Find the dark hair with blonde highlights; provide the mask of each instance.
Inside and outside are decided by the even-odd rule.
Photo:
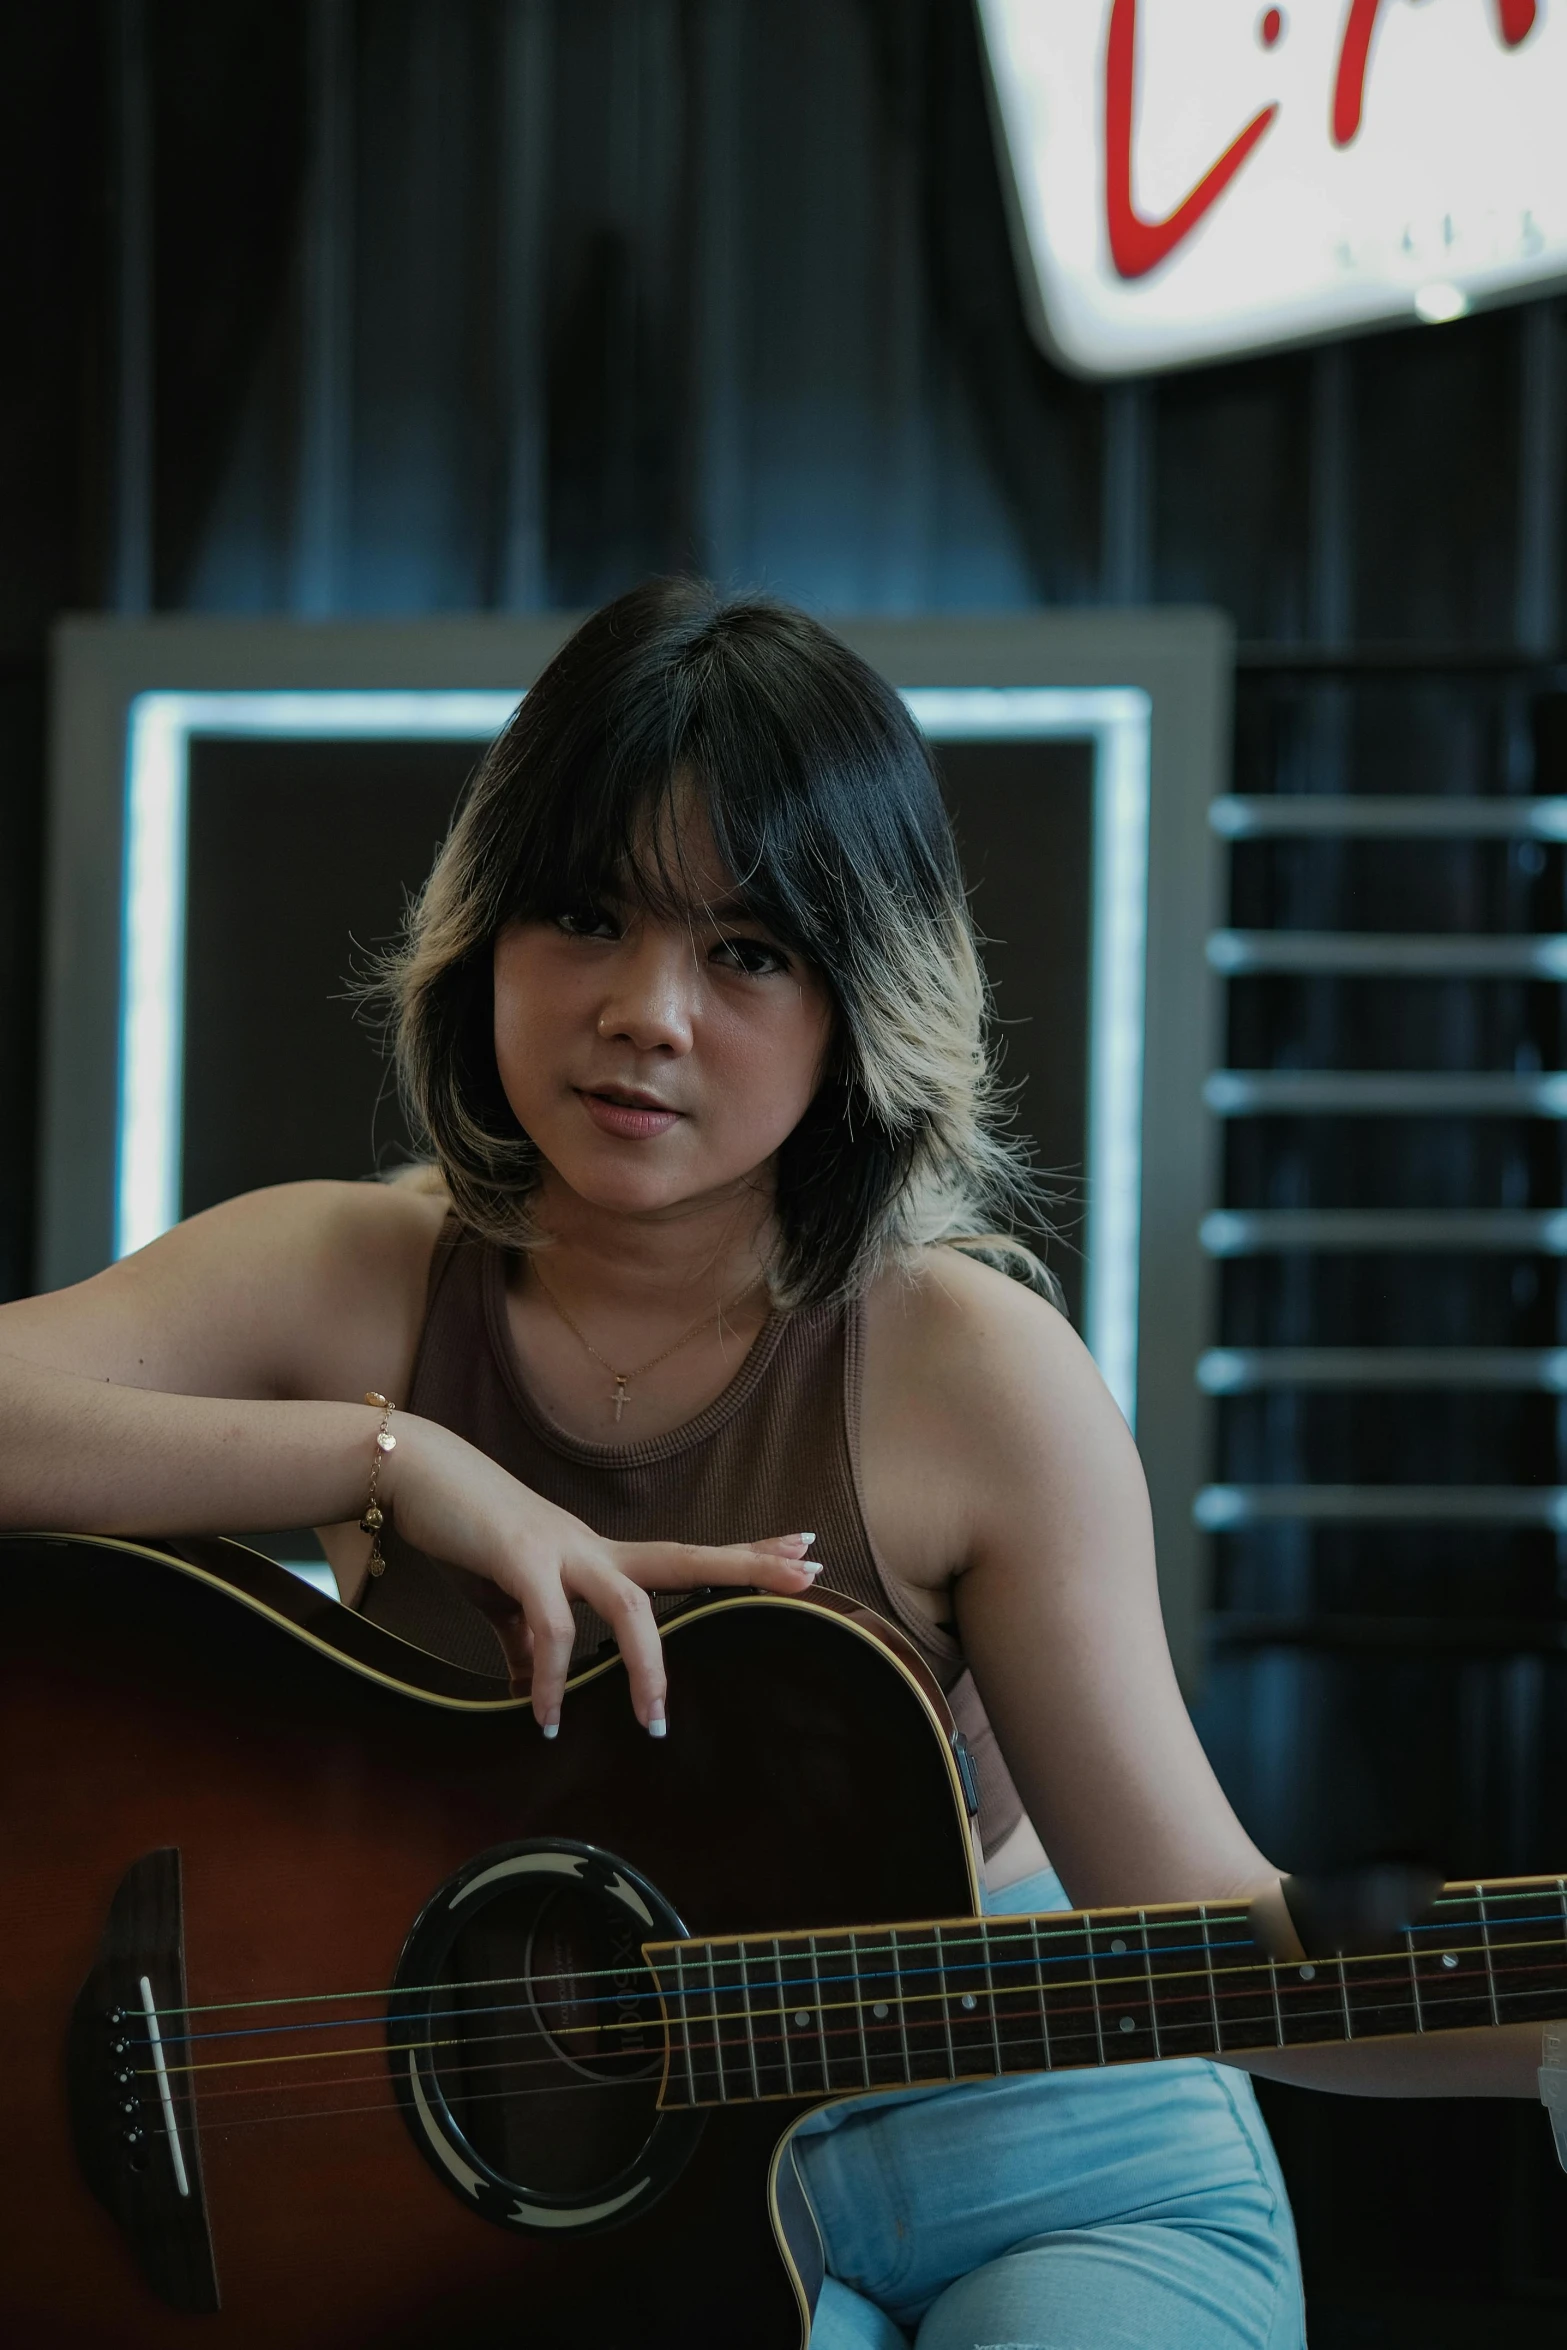
[[[723,602],[701,582],[656,580],[593,615],[558,653],[479,765],[384,980],[394,1008],[398,1072],[411,1120],[428,1142],[460,1217],[481,1235],[526,1246],[540,1157],[506,1102],[494,1061],[492,957],[495,938],[510,920],[559,916],[631,887],[664,908],[683,903],[667,843],[679,837],[674,795],[694,792],[747,913],[820,971],[834,1004],[834,1039],[818,1095],[777,1156],[774,1296],[789,1306],[859,1291],[877,1271],[934,1240],[976,1238],[994,1223],[1040,1222],[1024,1152],[1006,1131],[986,1049],[987,996],[954,843],[927,746],[894,689],[809,616],[767,599]]]

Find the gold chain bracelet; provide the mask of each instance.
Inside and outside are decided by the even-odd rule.
[[[375,1437],[367,1505],[359,1523],[360,1529],[371,1536],[368,1570],[372,1577],[382,1576],[386,1564],[381,1548],[381,1533],[386,1519],[378,1500],[378,1490],[383,1456],[396,1448],[397,1439],[390,1433],[390,1422],[396,1407],[388,1398],[376,1391],[366,1391],[364,1399],[367,1405],[378,1408],[383,1416]]]

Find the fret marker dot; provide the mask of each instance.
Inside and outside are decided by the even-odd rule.
[[[1135,2030],[1135,2020],[1130,2016],[1122,2016],[1119,2020],[1119,2027],[1122,2032],[1129,2032]]]
[[[1124,1955],[1127,1948],[1126,1942],[1120,1938],[1116,1938],[1111,1943],[1110,1947],[1113,1954],[1118,1955]]]
[[[1313,1964],[1302,1964],[1298,1970],[1300,1979],[1308,1982],[1315,1979],[1316,1970]]]
[[[974,2010],[976,2003],[975,1996],[971,1993],[964,1993],[962,1997],[961,2004],[965,2010]]]
[[[796,2011],[794,2018],[795,2026],[802,2027],[807,2025],[809,2021],[808,2011]]]
[[[873,2015],[879,2020],[885,2020],[890,2012],[887,2002],[875,2002],[873,2009]]]
[[[1451,1971],[1457,1969],[1459,1963],[1458,1956],[1450,1951],[1442,1954],[1441,1963],[1444,1969]]]

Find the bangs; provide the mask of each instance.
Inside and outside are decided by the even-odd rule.
[[[533,776],[531,836],[515,870],[511,904],[513,918],[545,919],[607,902],[635,903],[659,919],[694,925],[712,920],[749,920],[831,976],[841,956],[848,912],[842,887],[834,888],[832,870],[796,757],[754,724],[734,723],[739,714],[708,708],[657,743],[603,741],[583,746],[581,758]]]

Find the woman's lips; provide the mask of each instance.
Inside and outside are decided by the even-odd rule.
[[[635,1105],[613,1099],[603,1094],[578,1088],[579,1098],[591,1119],[603,1131],[622,1139],[648,1139],[666,1133],[683,1114],[675,1110]]]

